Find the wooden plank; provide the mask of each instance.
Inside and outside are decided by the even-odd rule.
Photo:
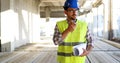
[[[86,56],[86,60],[85,63],[90,63],[90,61],[88,57],[89,56]]]
[[[95,48],[92,50],[120,50],[120,49],[117,48],[108,44],[104,42],[100,41],[97,40],[97,41],[93,43]]]
[[[119,59],[120,61],[120,59],[117,58],[120,58],[120,49],[117,48],[108,44],[101,41],[97,40],[98,41],[94,43],[94,48],[92,52],[88,55],[88,59],[89,58],[91,63],[120,63]],[[117,52],[116,53],[116,51],[117,51]],[[112,55],[112,53],[113,53],[113,54]]]
[[[118,61],[112,57],[108,54],[107,54],[104,52],[96,52],[92,53],[88,56],[91,62],[92,63],[119,63],[119,61]]]
[[[113,51],[115,52],[107,52],[107,54],[108,54],[113,58],[119,62],[120,62],[120,51],[115,51],[117,52]]]
[[[1,63],[9,63],[9,61],[11,61],[15,58],[19,58],[20,56],[26,54],[24,53],[25,54],[21,53],[15,53],[17,54],[11,53],[13,54],[10,54],[4,57],[5,58],[0,58],[1,59]]]

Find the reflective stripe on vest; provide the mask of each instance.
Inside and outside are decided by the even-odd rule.
[[[86,43],[84,42],[64,42],[58,45],[61,46],[75,46],[76,45]]]
[[[73,53],[69,53],[60,52],[56,53],[61,56],[69,56],[67,57],[72,56],[73,56]]]
[[[66,42],[62,42],[64,43],[59,44],[59,48],[61,46],[67,46],[67,47],[71,46],[75,46],[76,45],[86,43],[84,42],[70,42],[72,43]],[[73,56],[73,52],[69,53],[61,52],[56,53],[61,56]]]

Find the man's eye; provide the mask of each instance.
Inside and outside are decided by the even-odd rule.
[[[68,12],[77,12],[77,10],[68,10]]]
[[[70,12],[75,12],[72,10],[70,10]]]

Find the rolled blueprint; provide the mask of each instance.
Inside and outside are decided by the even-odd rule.
[[[78,44],[80,45],[73,46],[73,54],[74,56],[78,56],[82,54],[83,52],[83,48],[86,49],[86,43],[82,43],[84,44]]]

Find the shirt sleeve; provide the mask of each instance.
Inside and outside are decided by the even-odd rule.
[[[62,35],[59,31],[57,25],[56,25],[54,30],[53,41],[55,45],[57,45],[63,42],[62,39]]]
[[[93,39],[92,35],[89,30],[87,26],[88,31],[87,29],[86,39],[87,41],[87,45],[89,45],[93,46]]]

